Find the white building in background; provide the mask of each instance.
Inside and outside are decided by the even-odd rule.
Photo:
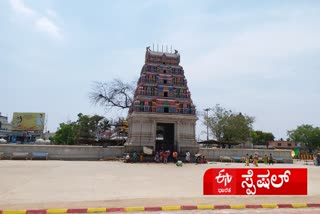
[[[8,117],[6,116],[2,116],[1,111],[0,114],[0,130],[6,131],[10,131],[11,129],[11,123],[8,122]]]

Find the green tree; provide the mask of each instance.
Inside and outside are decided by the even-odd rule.
[[[251,131],[251,135],[252,143],[255,145],[266,145],[268,148],[268,142],[270,141],[274,141],[274,137],[275,138],[273,134],[271,133],[265,132],[258,130],[254,131]]]
[[[240,143],[244,143],[248,141],[250,137],[250,133],[252,129],[252,124],[255,120],[253,118],[242,114],[243,113],[238,113],[240,114],[231,114],[226,120],[226,126],[223,127],[224,134],[222,139],[226,142]]]
[[[240,113],[234,113],[230,110],[225,109],[219,105],[215,105],[217,106],[210,108],[210,114],[204,116],[204,124],[208,126],[213,135],[217,141],[224,143],[244,143],[249,140],[250,136],[250,132],[252,131],[252,125],[254,121],[254,118]]]
[[[89,118],[89,126],[90,130],[95,133],[98,132],[102,132],[110,129],[111,125],[109,120],[102,116],[96,115],[95,115]]]
[[[92,131],[89,124],[90,124],[90,117],[88,115],[84,115],[81,113],[78,114],[78,119],[76,123],[77,135],[78,138],[89,138],[91,137],[91,133]]]
[[[104,117],[103,116],[95,115],[89,118],[89,122],[90,136],[93,137],[97,137],[103,132],[110,129],[111,127],[110,121]]]
[[[293,141],[298,142],[304,143],[304,144],[309,150],[311,152],[315,149],[319,148],[320,146],[320,128],[318,127],[314,127],[311,125],[304,124],[299,126],[295,129],[291,130],[290,129],[287,133],[289,137],[289,139]]]
[[[81,139],[86,139],[95,138],[102,132],[106,130],[110,129],[110,125],[109,120],[102,116],[97,115],[91,116],[80,113],[79,112],[77,121],[73,122],[65,123],[61,123],[59,128],[55,135],[52,139],[55,144],[66,144],[70,145],[77,144],[80,138]]]
[[[77,133],[77,137],[80,138],[86,138],[84,139],[94,138],[100,133],[106,130],[109,130],[111,126],[110,125],[109,120],[102,116],[96,115],[91,116],[91,117],[88,115],[84,115],[81,113],[78,114],[78,119],[76,123]]]
[[[208,109],[210,110],[210,114],[204,115],[204,125],[208,126],[212,134],[217,140],[217,141],[221,142],[223,138],[223,128],[226,124],[226,119],[230,116],[231,112],[232,111],[228,111],[220,106],[218,103],[215,107]]]
[[[57,131],[53,137],[52,138],[54,144],[59,144],[72,145],[76,143],[76,128],[75,130],[76,125],[74,122],[72,123],[61,123]]]

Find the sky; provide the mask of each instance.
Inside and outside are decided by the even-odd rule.
[[[320,126],[320,1],[279,0],[259,1],[244,0],[240,1],[216,0],[201,1],[173,0],[100,1],[56,0],[2,0],[0,6],[0,112],[11,120],[13,112],[45,112],[47,117],[47,129],[54,133],[61,122],[76,120],[78,113],[103,115],[109,119],[127,115],[127,111],[106,111],[102,107],[93,105],[88,98],[95,81],[106,82],[118,78],[128,83],[137,80],[144,62],[145,50],[147,46],[158,45],[171,46],[181,53],[181,65],[184,69],[192,99],[199,113],[218,104],[235,112],[241,112],[255,118],[253,129],[273,133],[277,139],[287,138],[287,130],[295,129],[298,125],[305,124]],[[196,129],[196,138],[206,139],[205,127],[202,123],[203,119],[200,115]]]

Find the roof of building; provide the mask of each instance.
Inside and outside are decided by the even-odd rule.
[[[162,56],[164,55],[168,57],[177,58],[180,56],[179,52],[176,50],[174,50],[174,53],[165,52],[161,51],[155,51],[150,49],[150,47],[147,47],[146,49],[147,53],[148,53],[155,56]]]
[[[180,55],[178,54],[171,53],[161,52],[150,51],[148,52],[152,55],[159,56],[163,56],[164,55],[168,57],[177,57]]]
[[[297,142],[291,141],[268,141],[268,143],[295,143]]]
[[[241,143],[237,142],[220,142],[216,140],[207,140],[205,141],[201,141],[197,143],[200,144],[223,144],[230,145],[228,144],[233,145],[237,145]]]

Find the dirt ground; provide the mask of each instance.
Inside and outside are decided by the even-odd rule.
[[[243,167],[242,163],[212,163],[199,165],[191,164],[185,164],[180,168],[171,163],[166,164],[146,163],[128,164],[120,162],[104,161],[36,161],[12,160],[0,160],[0,209],[27,209],[50,208],[73,208],[106,207],[151,206],[180,205],[217,204],[252,204],[275,203],[320,203],[320,166],[306,165],[303,161],[292,164],[277,164],[269,167],[308,167],[308,196],[301,196],[207,196],[202,196],[202,178],[205,171],[210,168],[221,167]]]

